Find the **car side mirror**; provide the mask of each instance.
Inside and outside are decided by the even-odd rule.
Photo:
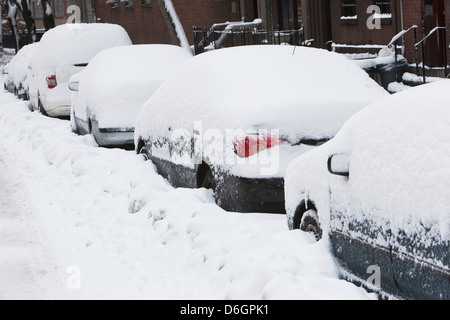
[[[335,155],[331,155],[328,159],[328,170],[331,174],[340,176],[349,177],[350,173],[350,155],[348,154],[333,154]]]
[[[68,85],[69,89],[72,91],[73,91],[77,92],[79,87],[79,82],[70,82]]]
[[[3,69],[2,73],[6,75],[7,73],[8,75],[8,73],[7,69]]]

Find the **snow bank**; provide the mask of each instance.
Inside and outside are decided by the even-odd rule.
[[[395,65],[395,56],[380,56],[378,57],[369,59],[353,60],[353,61],[363,69],[366,70],[375,69],[379,66],[382,66]],[[400,55],[398,55],[398,62],[406,61],[404,57]]]
[[[77,117],[87,121],[87,107],[90,113],[99,123],[100,128],[131,128],[135,125],[137,114],[144,103],[153,93],[167,76],[175,70],[192,55],[181,47],[168,45],[137,45],[133,46],[124,46],[107,49],[95,56],[87,67],[77,78],[80,83],[74,107]]]
[[[394,68],[396,60],[400,64],[404,64],[408,61],[400,54],[395,55],[395,48],[389,45],[384,47],[380,49],[376,57],[371,58],[357,59],[353,61],[359,65],[362,69],[367,70],[375,69],[381,67],[386,68],[391,65],[391,68]],[[351,55],[346,57],[352,57]]]
[[[204,129],[250,129],[261,128],[281,130],[281,136],[291,142],[297,142],[303,138],[317,138],[332,137],[351,114],[368,104],[388,94],[368,76],[368,75],[345,57],[323,50],[300,47],[293,53],[293,48],[285,46],[249,46],[217,50],[196,56],[181,67],[179,72],[168,78],[142,108],[136,127],[136,136],[146,138],[150,136],[170,136],[170,129],[182,128],[192,132],[195,121],[202,121]]]
[[[8,167],[30,192],[29,204],[41,227],[50,259],[46,260],[53,275],[36,272],[41,276],[41,298],[46,299],[288,299],[374,299],[373,295],[339,278],[339,273],[326,242],[316,243],[311,235],[287,231],[284,215],[238,214],[225,212],[215,205],[212,194],[206,190],[174,189],[158,175],[150,162],[145,162],[131,151],[97,148],[92,136],[79,136],[71,133],[69,122],[41,116],[38,112],[30,113],[25,102],[20,102],[8,93],[0,93],[0,151]],[[59,280],[49,284],[45,280],[52,275]],[[0,290],[13,291],[14,287],[4,287]]]
[[[412,87],[404,84],[405,83],[399,82],[393,82],[388,85],[388,91],[392,93],[396,93],[410,88]]]
[[[406,72],[406,73],[403,74],[402,79],[404,81],[409,83],[418,84],[423,84],[423,76],[421,76],[411,73]],[[437,77],[432,77],[426,76],[426,82],[429,83],[435,82],[443,80],[443,78]]]
[[[325,226],[329,227],[330,198],[344,208],[348,208],[348,220],[355,218],[363,219],[362,215],[370,213],[373,221],[391,230],[393,234],[398,235],[402,233],[426,247],[437,241],[450,241],[450,198],[448,193],[450,189],[450,171],[447,164],[450,158],[450,98],[448,94],[450,87],[450,81],[443,80],[435,83],[409,89],[377,102],[353,116],[333,140],[312,152],[298,158],[289,165],[286,177],[286,205],[289,217],[293,214],[301,199],[310,199],[317,205],[320,217]],[[349,180],[329,174],[326,166],[329,155],[343,153],[351,155]]]

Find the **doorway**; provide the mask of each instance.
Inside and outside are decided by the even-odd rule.
[[[258,0],[244,0],[242,1],[241,2],[241,10],[242,20],[246,22],[251,22],[260,17],[258,6]]]
[[[298,0],[277,0],[276,4],[277,8],[277,16],[278,24],[277,26],[279,30],[297,30],[299,27],[298,3]]]
[[[444,0],[423,0],[422,15],[423,33],[425,37],[428,33],[436,27],[445,27],[445,9]],[[441,29],[427,39],[425,47],[426,58],[424,63],[428,66],[433,67],[440,67],[444,65],[445,58],[444,49],[445,44],[444,33]]]

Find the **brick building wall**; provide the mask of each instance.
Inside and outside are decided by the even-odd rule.
[[[423,0],[408,0],[403,2],[403,28],[405,29],[409,28],[414,25],[418,25],[417,33],[418,41],[422,38],[423,34],[422,13],[422,4]],[[415,61],[414,40],[415,42],[413,30],[404,36],[405,46],[405,56],[407,60],[411,63]],[[421,53],[420,54],[419,58],[421,59]]]
[[[128,32],[134,44],[155,43],[170,43],[170,39],[168,31],[158,6],[158,0],[151,1],[151,5],[143,6],[141,0],[135,0],[133,8],[125,8],[125,2],[118,2],[118,8],[112,9],[110,4],[106,3],[106,0],[97,0],[95,4],[96,17],[101,19],[103,23],[114,23],[122,25]],[[239,1],[225,0],[173,0],[174,6],[191,45],[193,42],[192,26],[205,27],[209,27],[214,23],[230,21],[241,21],[240,14]]]
[[[346,19],[343,17],[342,6],[342,2],[331,0],[331,13],[332,35],[332,41],[339,44],[356,45],[387,45],[393,37],[401,30],[401,15],[400,2],[396,0],[391,0],[391,18],[385,19],[381,19],[381,29],[369,29],[367,26],[367,21],[372,15],[372,13],[367,13],[368,7],[374,4],[374,0],[358,0],[355,2],[356,6],[356,15],[354,19]]]

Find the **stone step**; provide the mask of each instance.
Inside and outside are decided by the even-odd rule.
[[[426,77],[439,78],[445,78],[445,69],[446,68],[443,67],[439,68],[427,68],[425,69],[425,73]],[[410,64],[407,72],[413,74],[423,77],[423,67],[419,65],[418,69],[415,64]],[[447,75],[450,71],[450,68],[447,69]]]

